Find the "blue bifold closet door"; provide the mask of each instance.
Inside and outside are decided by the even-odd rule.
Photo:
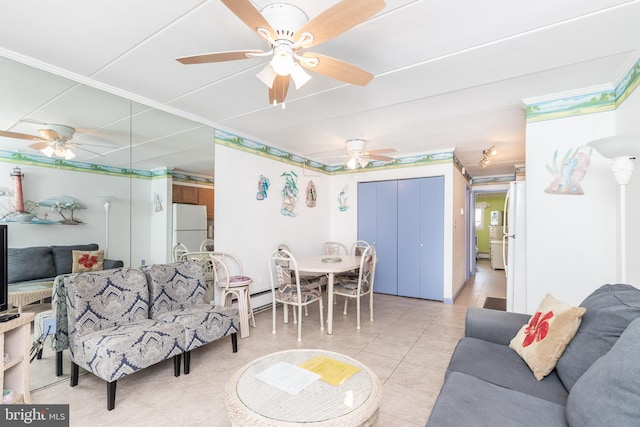
[[[398,295],[443,301],[444,295],[444,177],[439,176],[425,178],[398,180]]]
[[[378,258],[374,288],[375,292],[443,301],[444,286],[444,176],[364,183],[360,183],[358,189],[358,238],[369,242],[375,245]]]
[[[397,295],[397,181],[383,181],[378,182],[360,183],[358,187],[358,239],[366,241],[375,246],[378,261],[375,274],[374,292]]]

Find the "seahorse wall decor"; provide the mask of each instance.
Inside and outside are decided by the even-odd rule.
[[[347,210],[348,210],[349,206],[347,205],[347,201],[348,197],[347,193],[349,189],[348,185],[345,185],[339,195],[339,200],[338,198],[339,206],[339,211],[343,212]]]
[[[284,172],[281,176],[285,177],[285,184],[282,193],[283,201],[281,210],[281,214],[286,216],[295,217],[297,214],[294,212],[298,194],[297,181],[298,177],[296,173],[292,171],[288,172]]]
[[[583,195],[584,193],[579,182],[583,179],[590,164],[590,159],[592,152],[592,148],[585,146],[581,146],[573,151],[570,149],[565,155],[561,162],[558,164],[558,149],[554,152],[552,165],[547,164],[546,168],[552,175],[554,179],[545,190],[546,193],[553,194],[576,195]]]
[[[270,184],[270,180],[266,177],[264,175],[260,175],[260,178],[258,184],[258,191],[256,195],[256,199],[259,200],[264,200],[268,195],[268,191]]]

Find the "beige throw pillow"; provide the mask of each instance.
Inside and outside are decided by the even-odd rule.
[[[541,380],[553,370],[558,360],[571,340],[577,332],[586,309],[582,307],[574,307],[557,300],[552,295],[547,294],[528,323],[523,326],[518,333],[511,341],[509,347],[516,351],[529,366],[537,380]]]
[[[72,273],[103,270],[104,260],[104,250],[90,251],[73,250],[72,253],[73,258],[72,267]]]

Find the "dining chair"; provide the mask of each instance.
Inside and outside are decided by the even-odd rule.
[[[243,338],[250,336],[249,325],[249,320],[254,328],[256,326],[250,298],[250,286],[254,283],[252,278],[244,275],[242,264],[239,258],[231,253],[210,251],[209,256],[213,265],[214,280],[217,287],[221,289],[221,301],[223,306],[228,307],[232,306],[234,297],[237,300],[238,306],[240,325],[240,337]]]
[[[179,262],[181,257],[184,253],[189,252],[189,249],[184,245],[180,243],[177,243],[173,248],[173,262]]]
[[[209,301],[213,299],[214,271],[212,262],[209,256],[210,252],[204,251],[205,252],[200,251],[196,252],[186,252],[182,254],[179,258],[178,262],[182,262],[189,261],[194,262],[201,266],[204,271],[207,290],[207,297]]]
[[[288,323],[288,306],[291,305],[294,311],[294,324],[297,323],[298,327],[298,336],[297,341],[301,343],[302,317],[302,308],[316,302],[319,304],[320,325],[320,329],[324,331],[323,305],[320,291],[315,287],[305,287],[300,285],[300,276],[297,263],[292,253],[285,249],[277,249],[270,254],[269,263],[269,267],[271,284],[273,311],[272,315],[273,327],[272,333],[276,335],[276,308],[278,303],[283,304],[284,314],[284,324]]]
[[[320,293],[322,293],[322,288],[328,284],[328,278],[326,274],[309,273],[301,272],[299,273],[300,279],[300,283],[303,288],[308,287],[317,288]],[[293,251],[285,244],[280,244],[278,247],[279,251],[283,249],[288,251],[293,254]],[[305,308],[305,316],[308,316],[308,310],[306,305]],[[296,313],[294,309],[294,322],[296,322]],[[296,280],[293,276],[291,280]]]
[[[212,239],[206,239],[201,243],[200,247],[200,251],[205,252],[203,251],[207,251],[211,252],[214,251],[214,240]]]
[[[333,255],[337,256],[342,255],[348,255],[347,247],[343,244],[338,242],[328,241],[324,243],[324,251],[326,255]]]
[[[357,329],[360,329],[361,296],[369,295],[369,307],[370,321],[373,321],[373,288],[374,282],[376,257],[375,252],[371,246],[364,248],[361,256],[360,267],[357,280],[340,277],[334,285],[334,295],[345,296],[345,302],[343,315],[347,315],[347,303],[350,298],[355,298],[357,306]]]
[[[358,240],[352,245],[350,254],[357,256],[361,256],[364,250],[368,247],[372,247],[375,252],[375,247],[368,243],[367,241],[363,240]]]

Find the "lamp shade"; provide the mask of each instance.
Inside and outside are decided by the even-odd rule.
[[[607,137],[595,140],[588,143],[589,146],[594,148],[603,156],[607,158],[628,157],[640,157],[640,136],[624,135],[615,135],[613,136]]]

